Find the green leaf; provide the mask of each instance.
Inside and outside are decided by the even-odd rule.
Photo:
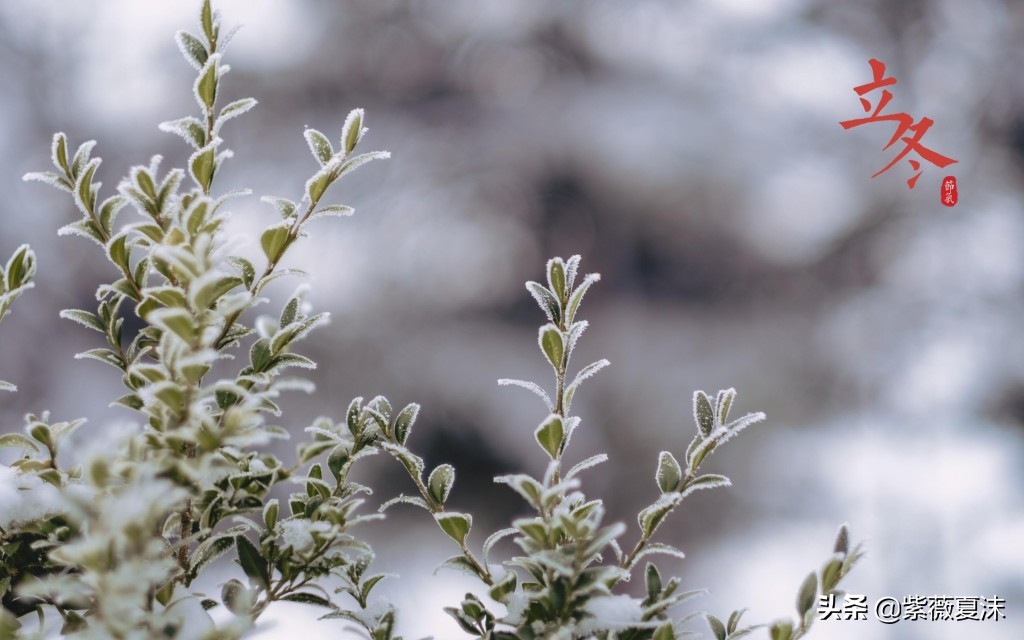
[[[550,363],[556,371],[560,370],[562,364],[564,352],[564,343],[562,335],[556,326],[551,323],[540,328],[538,339],[540,347]]]
[[[740,619],[746,611],[745,607],[744,609],[735,610],[729,616],[727,624],[727,631],[730,636],[735,633]]]
[[[596,282],[600,280],[600,274],[588,274],[578,288],[572,293],[566,306],[566,322],[570,325],[573,321],[584,296],[588,289]]]
[[[251,541],[243,535],[236,536],[236,545],[238,553],[238,560],[243,570],[247,576],[265,589],[269,589],[270,581],[269,571],[266,561],[259,551]]]
[[[270,350],[269,343],[265,338],[255,341],[250,349],[250,361],[254,371],[259,372],[263,372],[271,365],[273,358]]]
[[[652,640],[675,640],[675,635],[673,627],[671,623],[667,622],[656,629],[652,637]]]
[[[558,300],[565,300],[566,296],[566,277],[564,263],[561,258],[554,258],[548,261],[547,269],[548,281],[550,289]]]
[[[263,196],[260,201],[266,203],[275,207],[280,213],[282,218],[286,220],[295,216],[296,204],[288,199],[269,196]]]
[[[535,281],[528,281],[525,286],[531,295],[536,301],[541,309],[552,323],[559,323],[561,316],[561,311],[560,304],[551,291]]]
[[[11,448],[20,448],[37,452],[40,450],[35,443],[27,437],[16,433],[0,434],[0,449]]]
[[[314,213],[309,216],[308,220],[318,219],[324,217],[347,217],[353,215],[355,210],[352,207],[343,205],[330,205],[317,209]]]
[[[110,240],[107,245],[107,253],[108,257],[114,265],[125,270],[129,269],[129,264],[130,252],[127,243],[128,232],[123,232]]]
[[[67,151],[68,149],[68,141],[66,136],[63,132],[54,133],[52,144],[52,160],[55,166],[60,169],[66,174],[70,174],[70,170]]]
[[[508,596],[515,592],[517,584],[517,574],[513,571],[508,571],[505,575],[490,588],[489,593],[490,597],[495,601],[505,603]]]
[[[770,628],[770,634],[771,640],[791,640],[793,636],[793,625],[791,621],[783,620],[772,624]]]
[[[216,35],[212,9],[210,0],[203,0],[200,12],[200,25],[207,40],[211,45],[215,43]]]
[[[691,473],[695,473],[701,463],[717,446],[717,440],[711,438],[701,440],[694,446],[688,450],[689,462],[688,462]],[[700,434],[698,434],[697,438],[701,438]]]
[[[41,423],[36,423],[29,429],[29,435],[36,441],[48,448],[52,448],[53,442],[52,433],[48,425]]]
[[[223,296],[235,288],[241,285],[242,281],[240,278],[232,276],[223,276],[214,278],[202,278],[192,285],[200,284],[190,292],[197,309],[205,309],[209,308]]]
[[[686,488],[681,492],[684,497],[697,490],[718,488],[731,486],[731,481],[727,477],[717,474],[705,474],[695,478],[687,484]]]
[[[238,271],[243,283],[247,288],[251,287],[256,275],[255,268],[249,260],[239,257],[233,256],[228,258],[228,260]]]
[[[671,453],[667,451],[662,451],[659,456],[659,461],[657,469],[656,478],[659,487],[663,493],[668,493],[676,490],[682,477],[682,471],[679,464]]]
[[[221,109],[220,113],[217,119],[218,125],[222,124],[226,121],[246,113],[258,104],[257,100],[251,97],[237,100],[230,103]]]
[[[657,527],[667,515],[670,512],[678,505],[680,498],[679,494],[664,494],[655,503],[642,510],[638,515],[638,523],[645,538],[649,538]]]
[[[312,203],[317,203],[331,184],[337,177],[336,172],[337,166],[333,164],[324,167],[310,178],[306,184],[306,192],[309,199]]]
[[[847,525],[845,524],[840,526],[836,539],[834,547],[834,552],[843,554],[844,556],[848,554],[849,548],[849,535]]]
[[[805,579],[800,588],[796,603],[796,608],[802,619],[814,605],[816,599],[818,582],[816,574],[812,571]]]
[[[205,63],[196,80],[194,87],[195,94],[200,107],[202,107],[205,113],[211,113],[214,105],[216,101],[220,58],[219,53],[211,56]]]
[[[292,225],[291,220],[287,220],[267,228],[261,235],[261,246],[266,257],[270,264],[276,264],[282,255],[289,237]]]
[[[412,403],[404,408],[395,419],[393,430],[395,440],[400,444],[405,444],[411,432],[411,430],[420,409],[420,405]]]
[[[94,210],[95,202],[95,192],[93,188],[92,179],[101,162],[101,158],[96,158],[89,161],[85,168],[79,176],[76,183],[76,201],[82,210],[88,212]]]
[[[221,591],[221,598],[228,610],[237,615],[242,616],[246,616],[250,614],[251,596],[245,586],[238,579],[232,579],[223,584]]]
[[[540,424],[535,431],[535,437],[537,441],[553,460],[557,459],[563,443],[564,433],[564,428],[562,420],[557,414],[552,414]]]
[[[196,331],[195,320],[186,309],[180,308],[165,307],[150,312],[146,319],[151,323],[176,335],[190,345],[196,338]]]
[[[125,364],[121,358],[115,353],[108,349],[92,349],[76,354],[75,359],[91,359],[108,364],[120,370],[124,368]]]
[[[0,380],[0,391],[13,392],[17,391],[17,386],[7,381]]]
[[[98,217],[102,228],[109,236],[111,232],[113,223],[118,213],[126,204],[126,199],[119,195],[108,197],[100,204]]]
[[[695,391],[693,398],[693,408],[695,421],[702,436],[706,438],[711,434],[715,426],[715,417],[713,408],[710,400],[706,393],[702,391]]]
[[[331,602],[322,596],[306,592],[297,592],[282,596],[282,600],[331,608],[335,608]]]
[[[662,591],[662,582],[660,574],[656,566],[652,563],[648,563],[645,572],[645,583],[648,602],[653,603],[657,600]]]
[[[363,134],[363,125],[364,113],[363,109],[354,109],[348,115],[343,125],[341,137],[341,146],[346,156],[353,152]]]
[[[334,155],[334,150],[329,140],[324,134],[317,130],[312,128],[307,128],[304,132],[304,136],[311,151],[315,159],[323,166],[330,162]]]
[[[442,512],[434,514],[435,519],[444,532],[461,546],[465,544],[465,541],[472,525],[472,516],[468,514],[456,512]]]
[[[197,185],[201,187],[204,192],[208,192],[212,184],[216,166],[215,154],[216,150],[213,144],[209,144],[192,155],[189,160],[190,173]]]
[[[196,118],[190,116],[176,120],[164,122],[159,125],[159,130],[180,136],[187,142],[197,150],[202,148],[207,145],[205,126]]]
[[[842,575],[843,556],[837,553],[836,556],[827,561],[823,568],[821,573],[822,591],[826,593],[835,589]]]
[[[352,453],[347,444],[340,444],[333,449],[329,455],[327,461],[328,467],[337,482],[341,480],[341,472],[345,464],[350,460]]]
[[[268,531],[273,531],[277,522],[279,514],[279,503],[278,499],[272,499],[267,502],[263,510],[263,517],[264,523]]]
[[[71,320],[91,329],[95,330],[101,333],[106,333],[105,328],[99,318],[94,314],[86,311],[73,309],[65,309],[60,312],[59,316],[63,319]]]
[[[444,505],[447,500],[455,478],[455,470],[453,466],[449,464],[442,464],[433,470],[430,475],[427,483],[429,494],[437,504]]]
[[[188,63],[194,67],[197,71],[202,69],[207,61],[209,54],[202,42],[195,36],[190,33],[183,31],[178,31],[175,38],[179,48]]]
[[[705,617],[709,627],[717,640],[726,640],[726,630],[725,626],[720,619],[708,613]]]
[[[716,400],[716,411],[718,422],[723,424],[726,422],[728,414],[736,397],[736,393],[735,389],[732,388],[719,391]]]

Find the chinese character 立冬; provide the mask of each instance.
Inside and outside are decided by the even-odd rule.
[[[893,98],[893,94],[884,87],[897,84],[896,78],[885,77],[885,63],[872,58],[869,62],[873,73],[873,81],[853,88],[860,97],[860,101],[865,112],[871,112],[871,116],[839,122],[845,130],[869,123],[891,121],[897,124],[896,131],[882,150],[889,149],[899,140],[905,143],[903,150],[885,167],[870,177],[874,178],[885,172],[913,151],[921,158],[941,168],[957,162],[957,160],[942,155],[924,146],[921,141],[924,135],[935,122],[926,116],[915,123],[914,118],[905,112],[888,114],[881,114],[883,110]],[[919,171],[921,164],[918,160],[908,158],[908,163],[917,173],[906,182],[912,190],[923,171]],[[872,113],[871,102],[862,96],[883,87],[881,95]],[[914,136],[906,136],[907,132],[912,132]]]

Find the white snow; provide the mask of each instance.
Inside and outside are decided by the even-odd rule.
[[[0,527],[7,529],[36,520],[48,515],[57,513],[62,510],[60,493],[57,488],[34,475],[22,474],[16,469],[0,464]]]

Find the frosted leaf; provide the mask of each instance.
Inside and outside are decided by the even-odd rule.
[[[222,108],[217,118],[215,126],[215,130],[219,130],[223,123],[231,119],[239,116],[249,111],[259,103],[256,99],[250,97],[237,100],[230,103]]]
[[[576,571],[572,565],[572,559],[560,551],[544,549],[531,554],[530,560],[540,565],[553,571],[557,574],[562,576],[569,577],[574,576]]]
[[[705,392],[699,390],[694,392],[692,404],[693,408],[693,417],[701,435],[706,438],[710,437],[716,426],[716,421],[714,409],[709,398]]]
[[[88,162],[92,151],[97,144],[97,140],[90,140],[81,144],[78,148],[72,160],[71,173],[76,179],[81,173]]]
[[[532,382],[516,379],[510,379],[504,378],[498,380],[497,383],[502,386],[517,386],[528,390],[539,396],[545,403],[549,411],[554,411],[554,406],[547,392],[538,385]]]
[[[224,52],[233,39],[234,37],[243,26],[240,24],[232,27],[225,32],[219,34],[218,49],[219,51]]]
[[[539,283],[532,281],[524,283],[528,291],[538,304],[551,323],[558,323],[560,319],[560,307],[558,302],[552,293],[545,287]]]
[[[209,55],[205,46],[200,39],[188,32],[181,30],[176,33],[175,40],[187,62],[197,71],[201,70],[207,61]]]
[[[368,130],[363,126],[364,116],[364,110],[359,107],[350,111],[343,124],[339,145],[339,149],[346,155],[352,151]]]
[[[23,181],[35,181],[42,182],[66,192],[72,193],[72,186],[65,177],[59,175],[53,172],[30,172],[23,176]]]
[[[286,220],[293,217],[296,212],[296,204],[288,199],[269,196],[264,196],[260,198],[261,202],[267,203],[275,207]]]
[[[565,261],[565,267],[566,289],[571,291],[574,285],[581,259],[580,254],[575,254]]]
[[[680,493],[682,498],[698,490],[732,486],[731,482],[727,477],[716,474],[704,474],[691,481],[685,489]]]
[[[624,554],[621,547],[618,542],[619,541],[612,539],[614,540],[609,541],[609,545],[612,549],[616,559],[617,564],[618,562],[620,565],[624,558]]]
[[[338,433],[316,426],[311,426],[304,429],[305,432],[322,436],[328,440],[339,442],[343,442],[344,440]]]
[[[330,205],[318,209],[307,218],[307,222],[322,217],[347,217],[353,215],[355,210],[352,207],[343,205]]]
[[[741,431],[751,425],[763,421],[766,417],[764,413],[760,412],[749,414],[726,425],[725,428],[730,433],[730,437]]]
[[[574,350],[575,346],[580,338],[589,326],[589,322],[585,320],[574,322],[570,327],[568,333],[568,349],[570,353]]]
[[[197,103],[204,113],[208,114],[212,112],[212,107],[216,101],[219,75],[222,71],[220,60],[220,54],[216,53],[209,57],[202,67],[193,86],[193,92]]]
[[[565,479],[570,479],[579,473],[585,470],[607,461],[608,458],[607,454],[602,453],[588,458],[573,466],[565,475]]]
[[[497,542],[504,538],[518,533],[518,529],[510,527],[498,531],[488,537],[483,544],[483,555],[486,563],[490,551]],[[492,569],[492,574],[494,573]]]
[[[159,124],[159,130],[177,135],[181,137],[196,149],[202,148],[206,143],[206,134],[204,125],[196,118],[190,116],[176,120],[164,122]]]
[[[379,506],[378,511],[382,513],[391,507],[397,504],[404,503],[411,504],[422,508],[430,512],[430,508],[422,498],[418,496],[410,496],[402,494],[388,500]]]
[[[307,128],[303,133],[312,154],[322,167],[327,165],[334,156],[334,151],[329,140],[324,134],[317,130],[312,128]]]
[[[600,274],[588,274],[578,288],[570,295],[568,303],[566,306],[566,321],[569,322],[573,321],[584,296],[588,289],[596,282],[600,280]]]
[[[669,555],[681,559],[685,558],[684,552],[670,545],[661,543],[649,543],[642,551],[638,553],[634,560],[634,566],[642,557],[653,555]]]
[[[65,174],[69,173],[70,169],[70,164],[68,158],[68,140],[66,135],[62,132],[56,132],[53,137],[51,147],[51,160],[55,168],[59,169]]]
[[[526,499],[528,503],[535,507],[539,508],[541,495],[543,491],[542,485],[536,479],[524,474],[516,474],[512,475],[498,476],[494,478],[494,483],[506,484]]]
[[[568,387],[574,389],[577,387],[585,380],[591,377],[604,368],[611,364],[607,359],[603,359],[588,365],[582,369],[577,374]]]
[[[347,174],[365,164],[378,159],[387,159],[391,157],[390,151],[376,151],[362,154],[354,157],[345,162],[342,166],[338,176],[339,178]]]

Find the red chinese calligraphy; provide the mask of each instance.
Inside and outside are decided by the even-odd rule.
[[[849,129],[870,123],[885,122],[896,122],[896,131],[882,150],[887,150],[899,141],[906,144],[894,160],[870,177],[874,178],[887,171],[912,152],[922,159],[943,169],[957,161],[924,146],[921,141],[924,135],[935,122],[926,116],[915,123],[913,117],[906,113],[882,113],[885,108],[893,98],[893,94],[885,87],[897,84],[896,78],[885,76],[886,67],[884,63],[872,58],[869,62],[873,75],[873,81],[856,87],[853,90],[858,94],[863,110],[872,114],[866,117],[840,121],[841,126],[845,129]],[[920,162],[913,158],[907,158],[909,164],[916,174],[907,180],[908,187],[912,190],[922,174]],[[863,96],[879,89],[883,89],[881,95],[873,109],[870,101]]]
[[[945,206],[952,207],[956,205],[958,201],[958,191],[956,179],[954,176],[947,176],[943,179],[940,191],[940,197],[941,201]]]

